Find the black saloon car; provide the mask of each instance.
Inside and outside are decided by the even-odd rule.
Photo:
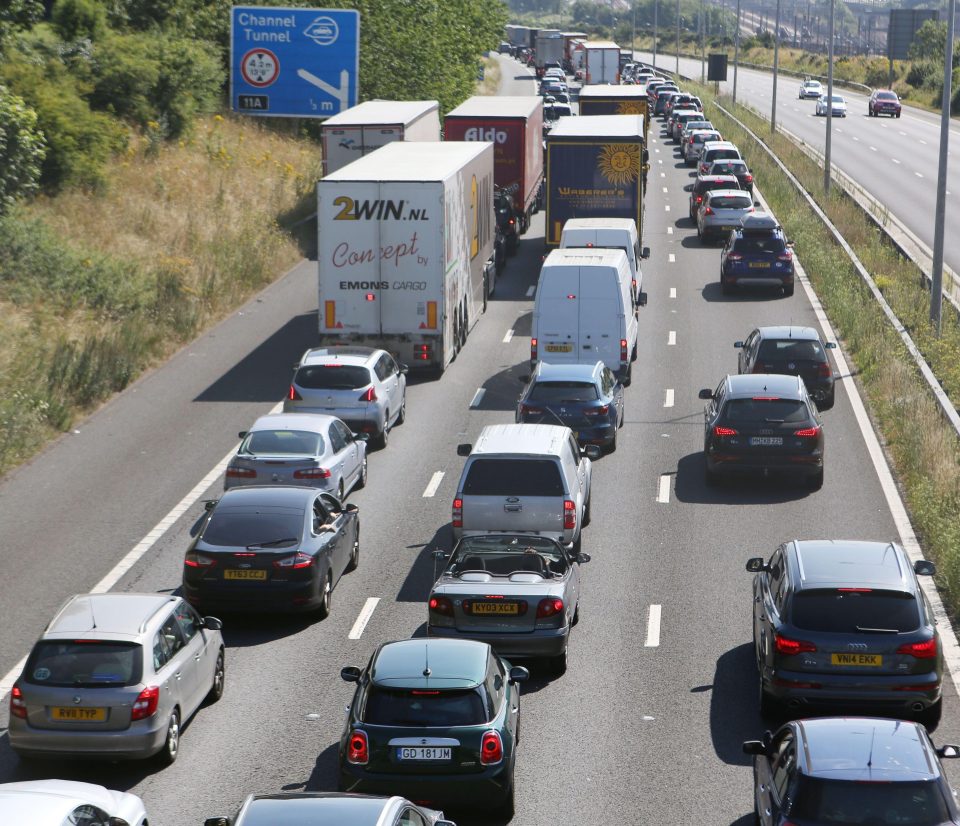
[[[708,401],[704,413],[705,478],[708,485],[717,484],[721,477],[734,474],[779,472],[802,478],[813,490],[822,487],[824,478],[824,435],[815,406],[800,377],[766,374],[728,375],[714,391],[700,390],[700,398]]]
[[[803,720],[789,723],[775,733],[765,732],[762,740],[743,742],[743,752],[754,756],[755,822],[761,826],[823,826],[835,824],[902,824],[906,826],[943,826],[960,823],[960,814],[938,758],[960,756],[960,747],[949,745],[935,749],[922,725],[887,719],[841,717]]]
[[[263,487],[251,486],[227,490],[219,500],[208,503],[208,511],[193,527],[195,538],[185,556],[182,585],[185,599],[199,609],[217,608],[226,611],[316,612],[321,619],[329,615],[332,592],[344,572],[356,569],[359,559],[359,511],[355,505],[342,505],[335,497],[312,488],[279,486]]]
[[[835,406],[835,378],[826,350],[835,349],[836,344],[832,342],[823,343],[815,328],[792,326],[757,327],[742,341],[735,342],[734,347],[739,349],[738,373],[771,373],[801,376],[809,393],[821,411]]]
[[[922,559],[912,565],[904,550],[894,543],[836,540],[795,540],[780,546],[766,563],[759,556],[747,562],[747,570],[756,574],[753,580],[753,636],[760,683],[761,713],[772,717],[785,710],[803,714],[848,705],[858,711],[873,710],[913,717],[933,726],[940,718],[943,656],[935,621],[916,576],[934,574],[934,564]]]

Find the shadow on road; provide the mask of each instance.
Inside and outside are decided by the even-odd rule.
[[[781,504],[804,498],[811,493],[800,483],[783,476],[773,475],[765,478],[760,472],[753,476],[738,477],[722,482],[715,487],[706,485],[703,452],[697,451],[681,458],[677,466],[675,486],[675,496],[680,502],[737,506]]]
[[[339,740],[328,746],[317,756],[313,770],[304,784],[289,784],[282,787],[282,791],[337,791],[339,774]]]
[[[408,546],[408,550],[413,551],[419,550],[409,565],[407,574],[396,597],[396,602],[408,602],[425,603],[443,563],[435,560],[433,556],[434,551],[441,549],[449,554],[455,543],[453,538],[451,525],[447,523],[438,529],[425,545]]]
[[[745,643],[722,654],[717,661],[711,695],[710,714],[710,731],[715,752],[720,759],[729,765],[751,766],[751,757],[742,752],[743,740],[758,738],[766,727],[759,714],[757,695],[757,680],[752,643]]]
[[[756,302],[778,300],[784,298],[781,288],[755,288],[739,289],[735,292],[728,295],[723,294],[719,280],[710,282],[705,285],[701,293],[704,300],[713,303],[743,302],[750,301]]]
[[[483,387],[485,393],[479,404],[473,409],[487,411],[508,411],[512,414],[516,410],[518,399],[524,387],[524,383],[520,377],[530,375],[529,363],[524,361],[509,368],[499,371],[484,382]]]

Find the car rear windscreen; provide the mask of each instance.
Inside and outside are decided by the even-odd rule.
[[[528,397],[528,401],[545,404],[556,403],[569,403],[593,401],[599,398],[598,390],[594,384],[589,382],[562,381],[536,382]]]
[[[739,196],[716,196],[710,199],[709,204],[712,208],[719,209],[747,209],[752,206],[752,202],[749,197]]]
[[[300,387],[307,389],[342,390],[359,389],[368,385],[371,381],[369,368],[353,365],[331,364],[333,365],[309,365],[301,367],[296,374],[294,383]]]
[[[560,472],[555,462],[550,460],[510,458],[498,459],[477,458],[471,463],[463,487],[463,495],[488,496],[540,496],[559,497],[564,495],[564,489]]]
[[[814,340],[773,340],[769,339],[761,342],[758,354],[759,359],[765,361],[796,361],[813,360],[821,362],[825,360],[824,353],[819,342]]]
[[[364,722],[374,725],[439,727],[477,725],[487,722],[483,700],[476,689],[452,691],[438,690],[388,689],[374,685],[368,694],[363,715]]]
[[[788,399],[746,398],[744,399],[729,399],[724,406],[722,418],[725,423],[798,423],[807,421],[810,415],[808,408],[803,401]]]
[[[290,512],[267,512],[247,511],[231,508],[215,510],[203,533],[203,541],[209,545],[229,547],[243,547],[273,543],[283,539],[294,538],[299,541],[303,527],[304,518],[302,513]]]
[[[266,455],[308,455],[313,456],[321,454],[324,448],[324,440],[319,434],[302,431],[278,430],[252,432],[248,434],[239,450],[239,454]]]
[[[48,640],[38,642],[31,653],[21,679],[36,685],[89,687],[127,686],[139,683],[142,677],[142,647],[134,643],[90,640]]]
[[[797,790],[789,814],[791,820],[822,824],[894,824],[905,826],[935,826],[951,822],[951,815],[936,781],[898,781],[858,782],[826,779],[801,775],[801,785]]]
[[[913,594],[896,591],[876,590],[848,590],[834,588],[801,591],[793,597],[791,612],[791,623],[801,630],[844,633],[883,632],[909,632],[917,630],[920,624],[919,610]]]
[[[738,149],[717,149],[708,151],[707,156],[707,160],[712,161],[724,159],[736,159],[740,157]]]

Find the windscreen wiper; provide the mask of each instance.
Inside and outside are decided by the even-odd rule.
[[[295,543],[299,541],[299,537],[287,537],[268,541],[252,543],[246,546],[247,549],[275,547],[285,544],[291,543]]]
[[[895,634],[900,633],[895,629],[879,628],[875,628],[856,626],[856,631],[866,633],[889,634]]]

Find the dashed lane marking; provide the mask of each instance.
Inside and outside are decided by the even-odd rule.
[[[659,477],[658,491],[656,499],[657,503],[669,503],[670,499],[670,476],[665,474]]]
[[[663,407],[666,408],[670,408],[674,406],[674,389],[665,389],[665,399]]]
[[[676,344],[676,331],[671,330],[668,334],[668,346],[672,346]]]
[[[502,340],[503,343],[510,343],[514,334],[514,329],[510,328],[506,333]]]
[[[674,234],[673,232],[673,228],[671,227],[667,227],[667,234]]]
[[[369,597],[366,601],[348,635],[349,640],[359,640],[365,628],[371,618],[380,599],[375,597]]]
[[[896,164],[899,165],[901,164],[901,161],[895,158],[890,159]]]
[[[668,255],[668,262],[671,263],[675,263],[676,259],[675,254],[671,253],[669,254]]]
[[[661,617],[662,611],[662,606],[658,604],[651,604],[649,609],[647,630],[647,634],[645,642],[645,647],[658,647],[660,642]]]
[[[665,205],[665,211],[668,212],[670,211],[670,205]]]
[[[669,293],[669,298],[674,299],[677,297],[677,293],[676,288],[672,287],[671,286]]]
[[[479,388],[476,392],[469,406],[473,409],[479,406],[485,394],[485,388]]]
[[[423,498],[432,498],[436,493],[444,477],[445,473],[442,471],[436,471],[433,475],[422,495]]]

